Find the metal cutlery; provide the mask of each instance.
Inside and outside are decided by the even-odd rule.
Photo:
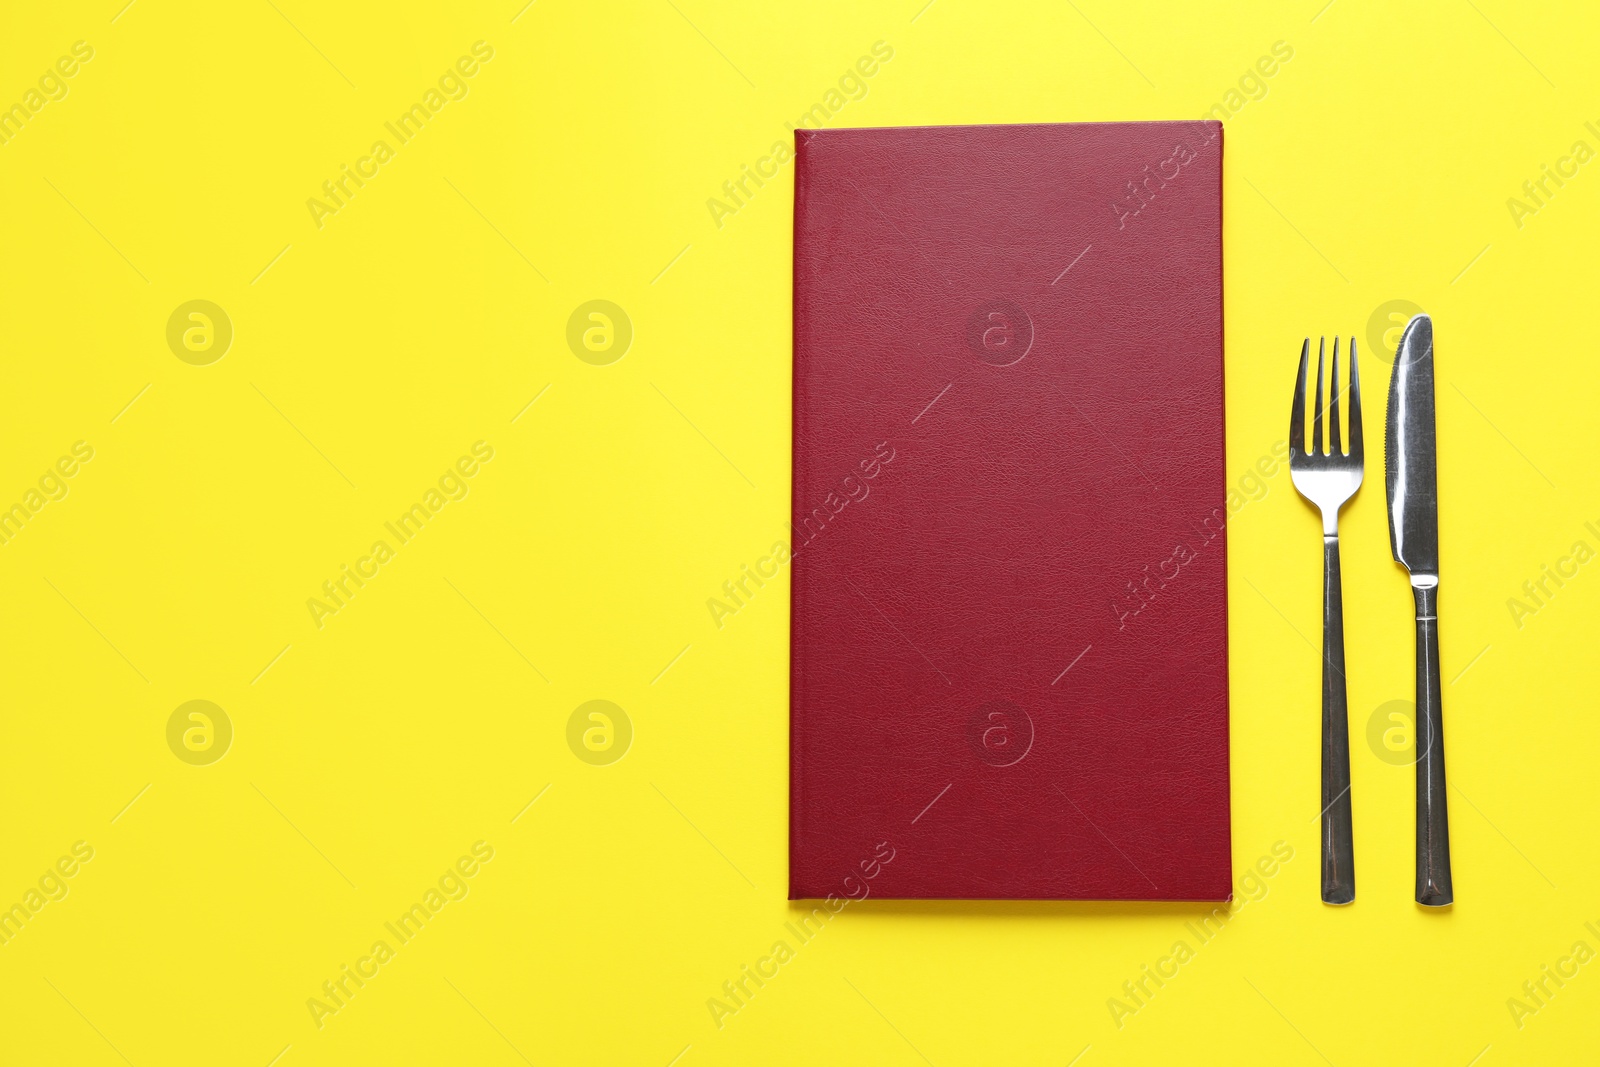
[[[1331,371],[1328,380],[1328,404],[1324,405],[1325,338],[1319,341],[1312,443],[1308,451],[1305,438],[1306,384],[1309,356],[1309,338],[1303,344],[1290,421],[1290,476],[1298,492],[1320,510],[1323,523],[1324,565],[1324,620],[1322,698],[1321,831],[1321,894],[1325,904],[1349,904],[1355,893],[1347,695],[1346,691],[1338,512],[1362,484],[1364,453],[1357,353],[1354,337],[1349,345],[1349,451],[1341,443],[1338,338],[1334,339]],[[1328,451],[1323,450],[1324,422],[1328,430]]]
[[[1453,903],[1442,723],[1440,650],[1437,611],[1439,568],[1433,333],[1431,319],[1425,313],[1412,317],[1401,338],[1390,382],[1385,440],[1386,482],[1393,558],[1409,571],[1416,609],[1416,901],[1437,908]]]

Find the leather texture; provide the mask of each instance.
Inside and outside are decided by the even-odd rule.
[[[870,878],[873,897],[1224,900],[1231,896],[1221,266],[1221,125],[1212,121],[796,131],[790,898],[850,896]]]

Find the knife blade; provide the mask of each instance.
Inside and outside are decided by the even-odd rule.
[[[1437,610],[1439,577],[1437,451],[1434,385],[1434,338],[1431,317],[1422,313],[1411,318],[1400,341],[1391,378],[1386,419],[1385,464],[1392,554],[1408,570],[1416,607],[1416,901],[1435,908],[1453,903],[1443,739],[1440,654]]]
[[[1413,586],[1438,584],[1437,488],[1433,342],[1432,320],[1424,313],[1411,318],[1400,341],[1390,382],[1385,437],[1386,475],[1392,554],[1411,573]]]

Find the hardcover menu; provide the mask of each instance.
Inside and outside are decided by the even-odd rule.
[[[1230,870],[1221,227],[1221,125],[1212,121],[796,131],[790,898],[830,897],[1226,900],[1231,894]]]

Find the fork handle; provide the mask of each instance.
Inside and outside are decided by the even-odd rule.
[[[1321,849],[1321,898],[1327,904],[1348,904],[1354,900],[1355,892],[1348,714],[1345,668],[1340,552],[1337,534],[1324,536],[1324,627],[1322,688]]]
[[[1450,855],[1442,719],[1439,635],[1437,613],[1437,586],[1414,588],[1416,611],[1416,772],[1416,902],[1437,908],[1454,903]]]

